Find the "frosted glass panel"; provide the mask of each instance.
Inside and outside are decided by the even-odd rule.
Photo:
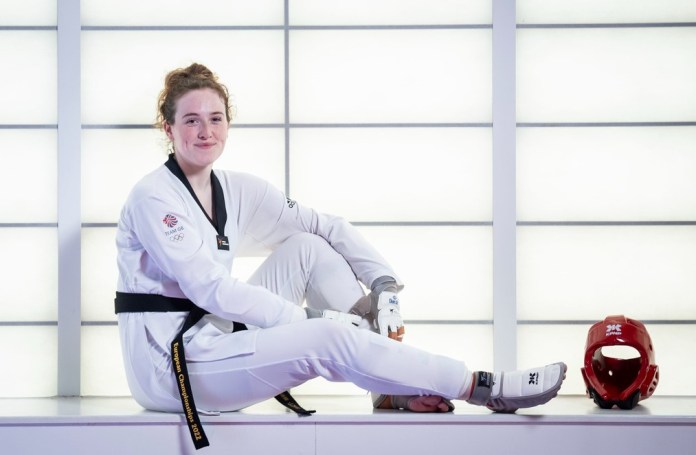
[[[404,342],[432,353],[444,355],[465,362],[470,369],[492,371],[494,358],[493,351],[493,325],[451,325],[439,324],[435,325],[427,324],[410,324],[406,322],[405,327],[406,332]]]
[[[4,303],[0,308],[0,321],[57,321],[57,277],[58,271],[57,248],[57,236],[55,228],[0,228],[0,276],[4,277],[0,282],[0,294]]]
[[[581,1],[573,0],[516,0],[516,10],[518,23],[607,23],[630,22],[636,23],[655,22],[692,22],[696,20],[696,4],[691,0],[663,0],[659,1],[649,0],[585,0]]]
[[[563,325],[557,326],[523,325],[518,327],[518,367],[525,368],[563,360],[568,366],[568,373],[560,393],[564,395],[572,394],[579,395],[585,394],[585,385],[579,370],[583,365],[586,340],[590,325]],[[660,370],[660,379],[654,396],[681,395],[696,395],[696,387],[692,378],[696,376],[696,365],[692,362],[684,362],[684,353],[693,352],[696,348],[696,331],[694,325],[672,325],[646,324],[655,350],[656,363]],[[609,314],[602,313],[597,319],[602,319]]]
[[[580,371],[584,361],[584,353],[586,338],[590,325],[518,325],[517,330],[517,347],[518,351],[517,368],[524,369],[562,361],[566,363],[568,367],[566,378],[560,391],[560,395],[585,395],[585,386]],[[607,316],[601,312],[595,319],[599,320]],[[592,402],[588,398],[588,403]]]
[[[205,25],[283,25],[283,2],[278,0],[256,0],[252,1],[238,0],[197,0],[194,4],[186,0],[121,0],[117,2],[100,0],[81,0],[82,25],[143,25],[147,26],[164,25],[184,25],[188,26]]]
[[[430,24],[492,23],[492,0],[467,0],[465,9],[460,0],[354,0],[350,2],[335,2],[323,0],[294,0],[289,2],[290,10],[290,25],[353,25]]]
[[[696,75],[696,27],[680,28],[534,30],[517,30],[517,122],[605,122],[628,121],[690,121],[696,117]]]
[[[0,93],[0,106],[4,107],[0,112],[0,124],[57,124],[57,82],[56,31],[18,31],[0,30],[0,59],[3,63],[3,68],[11,68],[12,71],[0,71],[0,86],[5,88]]]
[[[654,127],[649,128],[518,128],[517,133],[517,207],[518,219],[524,221],[569,220],[592,221],[647,221],[696,220],[696,127]]]
[[[655,351],[656,362],[660,369],[660,381],[654,395],[696,395],[696,384],[693,380],[696,375],[696,364],[692,362],[684,362],[684,354],[696,351],[696,325],[662,325],[648,324],[647,328],[652,340]]]
[[[20,130],[0,129],[0,158],[3,164],[0,170],[0,223],[44,223],[57,221],[57,203],[56,199],[57,183],[57,157],[56,132],[52,130]],[[29,174],[31,179],[28,185]]]
[[[356,123],[373,122],[490,122],[492,117],[491,102],[491,30],[339,31],[290,31],[290,113],[292,123],[317,122],[321,123],[348,122]]]
[[[82,243],[81,272],[81,318],[85,321],[115,321],[116,317],[114,313],[114,300],[118,275],[115,240],[116,228],[83,228],[81,237]]]
[[[492,233],[490,227],[413,226],[409,227],[358,227],[364,236],[370,241],[395,269],[406,285],[401,294],[402,315],[405,319],[420,320],[490,320],[492,316]]]
[[[523,319],[573,320],[600,319],[609,314],[625,314],[637,319],[677,319],[696,320],[696,235],[696,226],[651,226],[539,227],[518,227],[517,281],[518,285],[518,318]]]
[[[407,325],[404,343],[423,349],[432,353],[448,356],[465,362],[469,368],[487,370],[491,370],[493,365],[492,342],[492,327],[475,325]],[[364,395],[367,403],[370,398],[363,389],[348,383],[335,383],[327,381],[321,378],[317,378],[293,389],[293,395]]]
[[[4,346],[3,351],[3,372],[0,376],[0,397],[4,398],[17,397],[51,397],[57,394],[57,327],[38,327],[22,326],[12,327],[2,326],[0,330],[0,345]]]
[[[293,198],[320,211],[337,214],[353,221],[483,221],[492,219],[491,196],[491,129],[452,129],[448,128],[408,129],[322,129],[296,129],[291,132],[290,191]]]
[[[0,26],[45,26],[57,24],[57,6],[58,0],[24,0],[20,1],[6,1],[0,2]]]
[[[82,218],[84,222],[107,222],[116,223],[122,207],[131,189],[137,181],[167,160],[167,147],[164,133],[154,130],[82,130]]]
[[[81,332],[81,396],[129,396],[130,392],[127,383],[120,345],[118,326],[84,326]]]
[[[129,123],[152,124],[155,118],[158,96],[163,86],[164,77],[170,70],[197,62],[202,63],[218,74],[229,90],[236,113],[235,121],[241,123],[277,123],[284,121],[284,64],[283,31],[177,31],[83,32],[82,38],[82,120],[88,124],[118,124]]]
[[[266,180],[277,188],[284,190],[285,182],[285,132],[283,128],[230,128],[225,151],[215,164],[216,168],[250,173]]]

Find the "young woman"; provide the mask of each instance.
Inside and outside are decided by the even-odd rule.
[[[135,400],[147,409],[186,413],[194,440],[205,441],[195,410],[226,411],[239,409],[275,396],[320,375],[331,381],[349,381],[373,393],[375,407],[442,413],[454,409],[449,399],[462,399],[503,413],[544,403],[556,395],[565,376],[566,367],[562,362],[526,371],[496,374],[470,371],[463,362],[423,351],[399,342],[404,331],[397,294],[404,284],[384,259],[347,221],[300,205],[261,179],[243,173],[213,170],[213,164],[222,155],[228,133],[230,110],[228,91],[211,71],[198,63],[169,73],[159,100],[159,125],[172,143],[172,152],[165,164],[143,178],[133,189],[123,209],[117,235],[119,277],[116,305],[128,382]],[[233,258],[250,244],[261,245],[272,252],[247,283],[232,277]],[[372,291],[365,297],[360,282]]]

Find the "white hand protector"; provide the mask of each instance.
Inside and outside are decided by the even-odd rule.
[[[305,310],[307,314],[307,319],[318,318],[324,318],[333,320],[347,325],[351,325],[357,327],[360,323],[362,319],[360,316],[327,309],[328,310],[319,310],[306,307]]]
[[[379,294],[377,305],[377,316],[375,324],[381,334],[398,341],[402,341],[405,332],[403,320],[400,311],[398,296],[395,292],[385,291]]]

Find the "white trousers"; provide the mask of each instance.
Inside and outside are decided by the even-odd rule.
[[[208,362],[190,362],[189,371],[197,408],[214,410],[236,410],[267,399],[316,377],[322,377],[330,381],[351,382],[368,391],[402,395],[438,395],[452,399],[460,398],[471,386],[471,373],[463,362],[423,351],[367,330],[363,330],[327,319],[310,319],[296,323],[258,330],[256,351],[252,354]],[[311,234],[299,234],[290,239],[270,255],[248,282],[263,286],[300,306],[304,300],[312,308],[348,311],[364,292],[346,261],[321,238]],[[230,342],[234,342],[234,335],[230,335]]]

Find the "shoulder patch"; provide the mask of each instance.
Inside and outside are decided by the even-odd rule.
[[[170,214],[166,214],[162,221],[165,225],[170,228],[172,228],[178,224],[178,220],[175,215]]]
[[[170,241],[177,242],[183,241],[184,237],[184,226],[180,225],[178,227],[179,221],[175,215],[168,213],[162,219],[163,224],[165,225],[164,232],[165,237],[168,237]]]

